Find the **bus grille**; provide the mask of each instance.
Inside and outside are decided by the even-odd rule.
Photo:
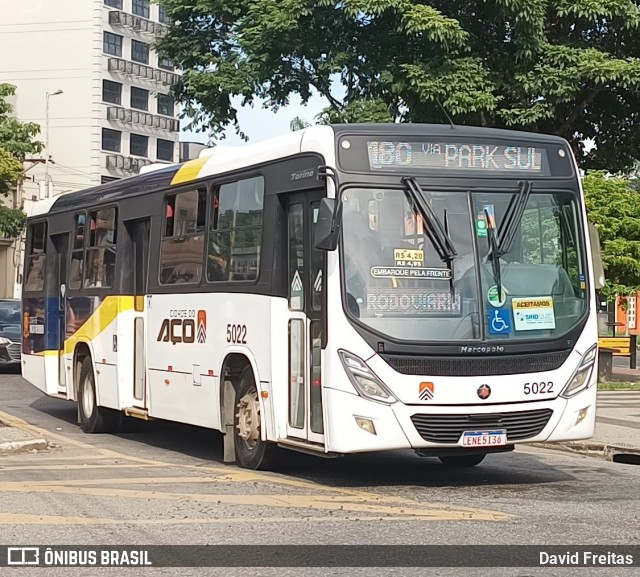
[[[534,437],[542,431],[548,422],[553,412],[551,409],[539,409],[535,410],[505,413],[467,415],[469,414],[416,414],[411,417],[413,423],[421,437],[426,441],[434,443],[457,443],[460,437],[464,431],[506,429],[507,433],[507,440],[512,441],[521,440]]]
[[[381,354],[381,358],[397,371],[403,374],[433,376],[478,376],[505,375],[531,372],[535,373],[554,370],[560,367],[569,356],[570,350],[566,351],[538,354],[498,356],[494,357],[419,357]]]
[[[14,361],[20,361],[21,359],[21,345],[16,343],[11,343],[7,348],[10,358]]]

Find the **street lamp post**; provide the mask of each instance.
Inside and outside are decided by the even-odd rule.
[[[50,188],[49,183],[49,97],[63,94],[62,90],[59,89],[52,93],[46,92],[45,130],[45,188],[46,192],[45,197],[49,197]]]

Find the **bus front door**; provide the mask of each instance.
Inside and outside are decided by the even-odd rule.
[[[324,195],[321,190],[289,195],[285,202],[287,217],[287,262],[289,314],[288,325],[288,409],[287,438],[324,446],[323,401],[322,397],[321,362],[324,300],[325,254],[315,248],[313,231],[319,209],[320,200]]]

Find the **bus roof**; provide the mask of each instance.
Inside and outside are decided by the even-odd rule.
[[[198,158],[179,164],[168,164],[165,169],[154,166],[154,170],[87,189],[68,193],[38,202],[33,204],[28,216],[33,217],[48,213],[82,208],[101,203],[186,183],[217,174],[222,174],[253,165],[267,162],[304,152],[327,152],[320,149],[322,142],[330,141],[332,146],[335,138],[345,134],[406,137],[415,136],[450,136],[489,138],[529,140],[542,143],[568,144],[560,137],[527,132],[479,127],[403,123],[391,124],[363,124],[317,125],[251,144],[205,149]]]

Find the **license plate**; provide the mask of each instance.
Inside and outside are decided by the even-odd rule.
[[[466,447],[480,447],[501,446],[506,445],[507,437],[506,430],[492,430],[488,431],[464,431],[459,441],[459,444]]]

